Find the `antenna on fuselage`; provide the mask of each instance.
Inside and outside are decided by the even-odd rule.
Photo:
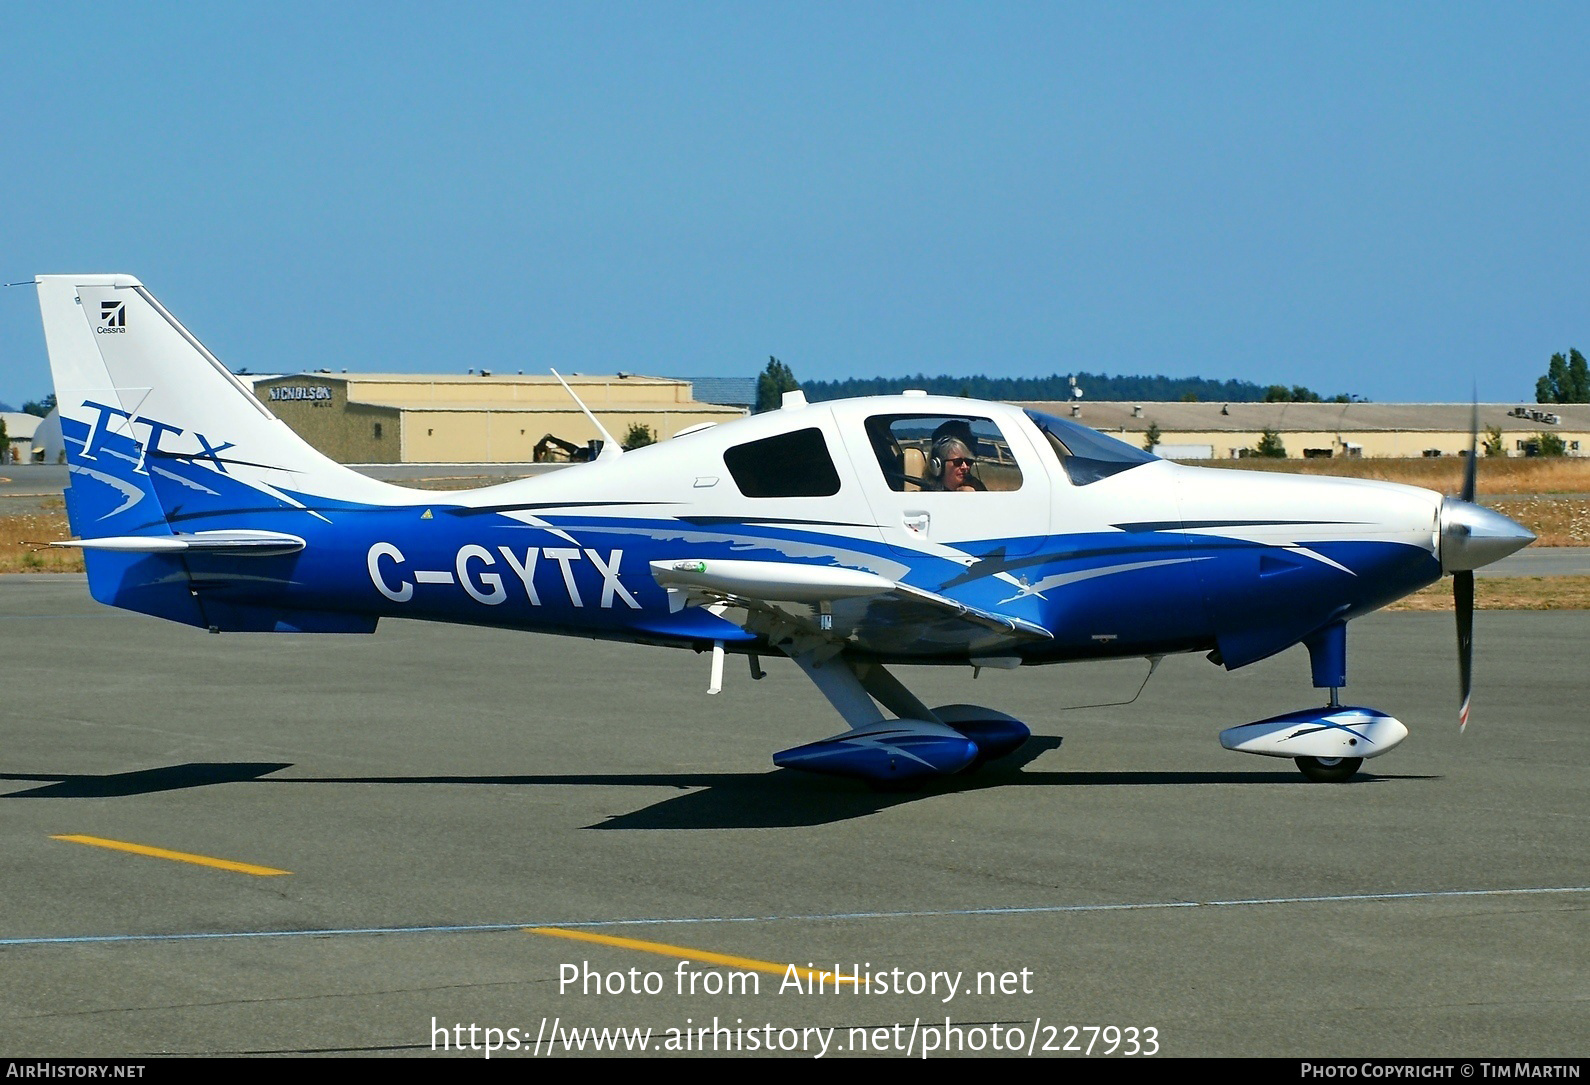
[[[622,454],[623,448],[612,436],[597,418],[586,406],[580,398],[555,369],[550,369],[553,375],[603,437],[603,445],[596,458],[597,461],[616,457]]]

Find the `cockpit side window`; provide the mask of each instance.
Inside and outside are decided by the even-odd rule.
[[[807,428],[728,448],[724,453],[725,465],[743,496],[755,498],[818,496],[832,496],[840,490],[840,480],[822,433],[818,428]]]
[[[930,491],[973,493],[1019,491],[1023,477],[1005,437],[993,420],[972,416],[924,415],[877,415],[866,420],[867,440],[873,449],[884,478],[891,489],[899,492]]]

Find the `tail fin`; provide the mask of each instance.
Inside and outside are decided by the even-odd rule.
[[[393,489],[334,463],[301,439],[279,420],[135,279],[121,275],[39,276],[40,304],[69,463],[143,488],[153,463],[197,465],[221,476],[268,490],[311,493],[319,496],[390,501]],[[115,464],[129,454],[136,458],[123,470]],[[113,449],[125,454],[106,463],[106,453]]]
[[[208,532],[211,548],[220,546],[229,532],[239,538],[282,531],[300,534],[294,524],[306,517],[326,518],[315,510],[369,503],[406,503],[407,491],[360,475],[326,458],[281,422],[135,279],[124,275],[39,276],[37,286],[71,480],[66,503],[73,533],[99,548],[84,547],[92,593],[103,602],[207,626],[189,564],[172,537]]]

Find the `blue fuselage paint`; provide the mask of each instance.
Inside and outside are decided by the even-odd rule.
[[[443,503],[395,507],[351,504],[283,488],[268,493],[209,466],[220,446],[193,456],[151,456],[128,437],[64,423],[73,477],[68,504],[74,532],[85,537],[254,529],[288,533],[306,540],[299,553],[268,557],[88,554],[91,589],[98,600],[190,624],[228,630],[370,631],[379,617],[401,617],[693,646],[716,639],[743,649],[761,647],[760,637],[698,606],[676,610],[650,575],[649,562],[682,558],[808,561],[837,540],[817,526],[718,517],[709,526],[683,518],[615,516],[575,508],[538,510],[536,517]],[[1052,631],[1054,639],[1016,648],[1031,663],[1218,649],[1227,666],[1239,666],[1291,646],[1331,623],[1356,617],[1439,578],[1439,564],[1429,550],[1399,542],[1363,540],[1311,544],[1307,550],[1249,542],[1161,520],[1110,531],[982,541],[962,548],[999,557],[965,563],[929,553],[916,554],[896,579],[979,609],[1021,619]],[[883,540],[844,535],[847,563],[899,570],[903,554]],[[949,661],[940,647],[923,646],[923,661]]]

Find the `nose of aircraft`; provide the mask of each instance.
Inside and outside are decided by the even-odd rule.
[[[1448,496],[1443,502],[1440,518],[1440,559],[1444,573],[1474,570],[1499,560],[1525,547],[1536,539],[1534,533],[1507,517],[1476,504]]]

